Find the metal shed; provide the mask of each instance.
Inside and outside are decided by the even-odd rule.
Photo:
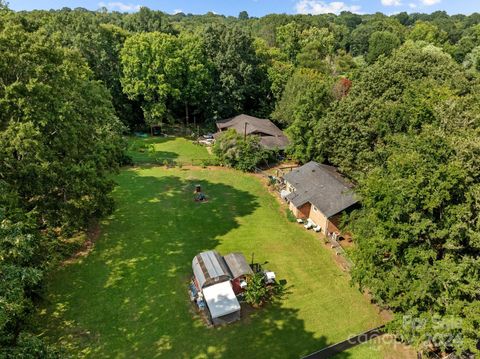
[[[247,275],[253,275],[253,271],[248,264],[243,254],[238,252],[234,252],[236,253],[231,253],[224,256],[224,259],[232,275],[233,279],[239,278],[239,277]]]
[[[231,274],[224,260],[217,251],[206,251],[195,256],[192,262],[192,267],[196,283],[200,290],[211,285],[225,281],[230,281],[232,278]]]

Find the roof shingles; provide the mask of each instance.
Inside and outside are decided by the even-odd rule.
[[[349,183],[338,173],[334,167],[321,164],[312,161],[300,167],[285,175],[284,179],[296,189],[285,198],[294,204],[297,207],[309,202],[322,212],[328,218],[334,216],[358,202],[358,200],[353,191],[353,186]]]
[[[289,142],[287,137],[285,135],[274,123],[267,119],[262,119],[247,115],[242,114],[235,117],[225,120],[217,122],[217,128],[221,131],[229,129],[234,129],[237,133],[251,135],[258,134],[261,138],[260,143],[264,148],[273,149],[277,148],[280,149],[285,149]]]

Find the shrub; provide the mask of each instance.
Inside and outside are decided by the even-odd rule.
[[[276,299],[280,298],[285,292],[285,288],[284,284],[280,283],[274,283],[267,286],[264,281],[264,276],[263,272],[258,272],[253,275],[247,279],[247,285],[246,289],[244,293],[244,297],[246,302],[254,307],[259,307],[268,302],[272,302]]]
[[[245,137],[239,134],[235,130],[231,129],[219,135],[212,149],[215,156],[222,165],[235,168],[247,172],[254,171],[259,164],[269,158],[269,153],[260,146],[260,137],[250,135]]]
[[[202,159],[200,162],[200,165],[203,167],[212,166],[216,166],[220,165],[220,161],[216,158],[210,158],[206,159]]]
[[[297,220],[295,216],[291,210],[289,209],[287,209],[286,214],[288,221],[292,222],[296,222]]]

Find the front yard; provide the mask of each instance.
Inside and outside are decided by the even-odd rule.
[[[89,255],[59,269],[49,280],[47,300],[39,315],[46,337],[61,342],[75,357],[164,358],[296,358],[381,324],[381,319],[376,309],[365,297],[349,284],[349,277],[335,265],[331,252],[325,248],[314,234],[287,220],[278,202],[266,189],[257,177],[227,169],[175,168],[154,167],[123,170],[117,178],[118,186],[114,192],[117,208],[113,215],[102,223],[100,237]],[[188,298],[187,283],[191,275],[191,262],[196,253],[214,248],[222,254],[234,251],[243,252],[249,261],[253,252],[257,262],[268,261],[267,267],[277,273],[277,278],[286,280],[290,292],[279,304],[252,311],[240,322],[221,328],[207,328],[194,312]],[[347,353],[340,354],[339,358],[382,358],[386,349],[375,345],[364,345]],[[193,202],[194,185],[199,183],[210,200],[205,203]]]

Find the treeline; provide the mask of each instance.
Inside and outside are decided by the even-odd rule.
[[[210,123],[243,112],[263,117],[272,116],[286,126],[294,121],[294,115],[288,107],[295,95],[291,88],[284,92],[287,82],[302,82],[302,69],[309,69],[330,79],[351,78],[382,55],[388,55],[406,41],[426,41],[441,48],[459,63],[465,62],[474,68],[478,50],[480,14],[448,16],[445,12],[436,12],[430,15],[401,13],[390,17],[382,14],[360,15],[345,12],[339,15],[270,15],[260,18],[249,18],[245,11],[237,17],[227,17],[210,13],[201,16],[181,13],[173,15],[144,8],[134,14],[124,14],[103,9],[94,12],[79,8],[73,10],[65,8],[57,11],[39,11],[10,13],[10,21],[19,23],[30,31],[42,30],[49,36],[55,35],[64,47],[77,49],[86,60],[96,79],[102,81],[111,93],[117,116],[130,128],[149,123],[180,122]]]
[[[112,211],[113,203],[109,195],[114,183],[109,177],[123,159],[122,132],[123,126],[116,116],[109,91],[95,76],[78,49],[63,46],[60,37],[50,33],[44,28],[33,28],[4,8],[0,6],[0,358],[32,358],[56,356],[56,350],[50,348],[32,333],[30,323],[35,301],[41,294],[43,279],[48,270],[73,249],[68,239],[77,231],[85,229],[92,218],[100,217]]]
[[[364,208],[352,215],[348,223],[357,243],[353,280],[371,292],[375,301],[397,313],[390,329],[409,343],[438,350],[476,353],[480,330],[480,211],[479,125],[480,14],[448,16],[444,11],[431,14],[363,15],[344,13],[337,15],[272,15],[252,19],[243,11],[238,18],[215,15],[170,15],[145,8],[133,14],[77,9],[73,10],[13,12],[0,4],[0,356],[19,357],[56,355],[28,328],[34,300],[41,293],[42,275],[68,251],[70,234],[87,227],[91,219],[110,213],[113,205],[109,193],[113,185],[108,176],[123,162],[121,132],[156,123],[212,124],[216,120],[242,113],[271,118],[286,130],[292,142],[286,153],[301,163],[312,159],[335,165],[357,184]],[[249,142],[238,153],[257,147]]]

